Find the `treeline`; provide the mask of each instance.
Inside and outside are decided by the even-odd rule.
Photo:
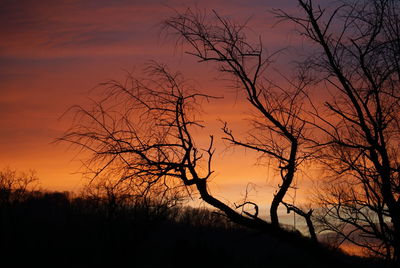
[[[64,192],[52,192],[35,189],[36,178],[25,184],[16,184],[10,188],[3,183],[1,187],[0,215],[1,261],[9,267],[17,267],[23,265],[51,265],[57,267],[134,267],[138,266],[151,267],[181,267],[185,266],[196,267],[214,266],[227,267],[292,267],[336,267],[342,265],[356,267],[378,267],[379,263],[366,259],[347,256],[337,251],[329,250],[313,243],[299,245],[276,236],[268,235],[236,225],[219,213],[205,208],[194,208],[186,206],[174,199],[168,198],[118,195],[109,191],[99,191],[99,187],[93,187],[79,194]]]
[[[26,191],[23,197],[12,191],[7,202],[1,202],[0,211],[1,218],[0,225],[1,261],[15,267],[22,265],[53,265],[57,267],[115,267],[145,265],[149,267],[164,265],[168,266],[186,259],[182,251],[188,251],[187,243],[193,244],[189,247],[197,245],[192,239],[197,240],[209,229],[213,232],[230,233],[236,228],[222,216],[205,209],[196,209],[181,206],[169,207],[165,204],[153,202],[146,200],[137,201],[130,206],[115,208],[106,199],[96,199],[74,195],[67,192]]]

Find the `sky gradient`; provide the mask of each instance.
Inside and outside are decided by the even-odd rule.
[[[68,116],[59,119],[69,107],[76,104],[85,105],[94,87],[100,83],[111,79],[122,80],[127,71],[140,70],[144,64],[150,60],[166,63],[172,70],[180,70],[200,88],[210,92],[217,92],[225,98],[206,107],[206,118],[210,118],[207,130],[218,137],[219,118],[228,121],[241,130],[241,125],[246,126],[246,104],[223,82],[217,81],[213,66],[197,64],[194,59],[184,54],[171,38],[167,38],[161,30],[162,21],[178,11],[189,7],[209,10],[213,9],[238,21],[251,17],[249,25],[254,32],[261,35],[268,50],[273,51],[296,44],[291,26],[282,24],[277,27],[271,27],[277,22],[269,11],[273,8],[283,8],[289,11],[296,7],[292,1],[267,1],[263,0],[241,1],[135,1],[121,0],[115,1],[65,0],[61,1],[45,0],[5,0],[0,3],[0,31],[2,35],[0,43],[0,167],[7,166],[21,170],[34,169],[38,172],[42,187],[51,190],[79,190],[83,182],[79,171],[81,156],[75,150],[68,150],[68,144],[54,144],[55,139],[60,138],[71,123]],[[217,142],[217,157],[215,165],[216,175],[210,185],[219,197],[228,196],[232,202],[243,196],[247,182],[257,183],[259,195],[271,199],[275,185],[267,167],[256,166],[256,155],[250,152],[226,150],[222,142]],[[288,62],[288,52],[282,56],[284,62]]]

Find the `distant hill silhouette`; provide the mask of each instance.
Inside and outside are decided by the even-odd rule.
[[[81,197],[71,199],[67,193],[55,193],[31,192],[24,200],[0,206],[1,217],[0,226],[1,248],[0,255],[1,263],[7,265],[1,267],[18,267],[25,265],[63,267],[383,267],[383,263],[369,259],[348,256],[338,251],[331,250],[312,243],[300,244],[278,236],[269,236],[234,225],[224,217],[206,209],[196,209],[188,207],[176,207],[158,210],[138,204],[134,207],[124,208],[111,217],[107,213],[105,207]]]

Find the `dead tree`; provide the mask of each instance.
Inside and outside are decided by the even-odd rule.
[[[4,206],[8,206],[14,203],[22,202],[27,198],[29,193],[33,191],[37,188],[39,180],[34,170],[30,170],[26,172],[19,172],[8,167],[0,170],[0,208]]]
[[[200,103],[213,97],[190,90],[180,74],[169,72],[163,65],[153,64],[146,69],[150,79],[137,79],[130,75],[124,85],[113,80],[104,84],[105,90],[105,97],[100,101],[95,103],[91,111],[79,106],[72,107],[75,117],[72,126],[60,140],[69,142],[90,152],[91,156],[86,163],[86,167],[92,171],[94,176],[105,173],[117,176],[123,180],[131,180],[145,194],[150,191],[152,187],[162,187],[166,190],[171,187],[180,187],[189,193],[193,190],[197,192],[204,201],[223,212],[230,220],[247,227],[277,234],[287,234],[256,215],[248,216],[240,213],[211,194],[208,188],[208,182],[213,172],[212,167],[212,160],[214,152],[212,135],[207,148],[200,148],[196,145],[193,133],[194,129],[203,127],[201,121],[197,120]]]
[[[278,16],[295,24],[299,32],[316,45],[316,49],[307,60],[307,65],[322,82],[317,89],[321,90],[324,83],[329,85],[333,97],[325,102],[326,113],[322,112],[321,107],[317,107],[312,113],[315,119],[314,124],[318,131],[325,134],[324,139],[316,140],[316,144],[324,149],[324,153],[321,157],[325,168],[331,172],[328,187],[319,190],[320,204],[324,213],[320,215],[325,227],[341,234],[343,238],[397,263],[400,262],[400,190],[399,148],[400,126],[399,122],[400,108],[400,12],[399,1],[385,0],[357,1],[345,1],[340,5],[319,5],[310,0],[298,0],[302,15],[291,15],[281,10],[277,11]],[[355,232],[361,239],[354,239]]]
[[[297,168],[310,154],[304,149],[303,151],[305,122],[301,117],[302,102],[304,95],[304,89],[307,84],[305,80],[301,80],[298,84],[291,83],[289,87],[282,87],[272,82],[264,72],[271,63],[272,56],[265,52],[260,37],[256,43],[250,42],[246,36],[246,25],[238,24],[213,12],[211,16],[187,8],[186,12],[175,14],[177,15],[165,21],[166,29],[177,37],[178,43],[189,46],[187,53],[195,57],[201,62],[210,62],[216,64],[220,72],[228,74],[228,78],[244,96],[250,107],[256,114],[253,124],[254,128],[248,138],[244,140],[239,140],[225,122],[222,130],[226,135],[224,139],[235,145],[256,151],[274,162],[280,175],[280,181],[270,207],[271,222],[275,227],[279,227],[278,210],[293,182]],[[258,206],[252,202],[257,211]]]

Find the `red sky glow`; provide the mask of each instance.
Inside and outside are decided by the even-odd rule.
[[[217,100],[204,108],[209,131],[221,138],[219,118],[230,122],[237,131],[244,131],[247,124],[246,105],[225,82],[216,80],[218,74],[211,65],[196,63],[195,59],[182,53],[182,49],[176,46],[172,38],[166,38],[161,31],[162,21],[180,10],[189,7],[216,11],[239,21],[251,17],[249,24],[255,34],[261,34],[266,48],[271,52],[295,44],[296,40],[290,26],[283,24],[272,28],[276,20],[269,11],[273,8],[284,8],[289,11],[295,7],[292,1],[253,0],[249,1],[194,1],[172,0],[133,1],[123,0],[114,1],[64,0],[60,1],[44,0],[5,0],[0,3],[0,29],[2,36],[0,43],[0,167],[9,166],[20,170],[35,169],[40,177],[42,187],[51,190],[79,190],[83,182],[80,174],[76,173],[80,166],[79,158],[83,157],[73,150],[68,150],[68,145],[52,143],[59,138],[70,124],[68,117],[59,119],[69,107],[76,104],[85,105],[92,89],[101,82],[111,79],[123,79],[126,71],[140,70],[147,61],[154,60],[168,64],[172,70],[180,70],[201,89],[224,96],[224,100]],[[217,157],[215,165],[216,174],[211,185],[220,196],[232,197],[232,202],[243,194],[248,181],[257,183],[259,193],[271,200],[275,185],[269,167],[257,166],[255,153],[238,150],[227,150],[222,142],[217,142]],[[287,53],[279,58],[288,63]]]

